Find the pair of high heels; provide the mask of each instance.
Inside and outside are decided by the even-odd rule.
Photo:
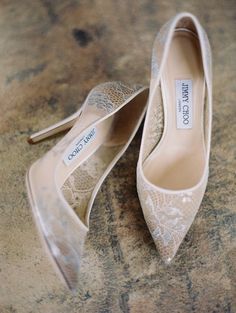
[[[196,17],[189,13],[180,13],[163,26],[155,39],[152,57],[152,71],[149,89],[138,85],[129,86],[119,82],[111,82],[98,85],[90,92],[81,108],[70,117],[54,125],[31,136],[28,141],[35,143],[59,132],[71,128],[61,141],[30,167],[26,177],[28,194],[39,231],[56,269],[71,290],[76,290],[78,283],[78,274],[83,251],[84,242],[88,231],[91,208],[99,188],[110,171],[128,147],[146,114],[137,169],[137,189],[144,216],[154,241],[164,261],[168,263],[172,260],[192,223],[201,203],[207,185],[211,134],[212,106],[212,85],[211,52],[207,36]]]

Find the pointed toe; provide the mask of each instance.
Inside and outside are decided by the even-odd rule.
[[[170,265],[172,262],[178,250],[180,244],[179,242],[179,245],[172,244],[174,243],[170,243],[167,245],[166,246],[162,240],[157,240],[156,239],[155,244],[159,253],[161,259],[164,263],[166,265]]]

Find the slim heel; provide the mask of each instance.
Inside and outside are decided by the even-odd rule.
[[[27,140],[29,142],[27,143],[33,144],[37,143],[43,140],[66,130],[70,129],[74,124],[76,120],[80,115],[81,114],[81,110],[79,110],[79,111],[64,119],[52,125],[29,136]]]

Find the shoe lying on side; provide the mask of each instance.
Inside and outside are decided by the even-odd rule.
[[[112,82],[99,85],[91,91],[81,109],[69,118],[31,136],[29,140],[32,143],[39,141],[63,130],[72,127],[70,131],[48,152],[31,166],[27,174],[26,180],[28,193],[34,217],[41,237],[57,271],[63,280],[72,291],[76,290],[78,282],[78,274],[83,251],[83,246],[89,227],[89,218],[94,199],[103,181],[130,144],[145,114],[148,94],[148,89],[140,86],[127,86],[119,82]]]
[[[210,46],[205,32],[196,17],[188,13],[180,13],[162,27],[154,42],[152,58],[152,70],[150,86],[150,92],[137,169],[137,185],[138,193],[145,219],[155,243],[163,260],[168,263],[172,260],[191,225],[202,201],[207,184],[209,163],[212,111],[212,86],[211,53]]]

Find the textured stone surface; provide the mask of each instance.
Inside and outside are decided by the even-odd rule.
[[[0,2],[0,197],[0,313],[61,312],[109,313],[176,312],[235,312],[236,278],[236,240],[235,157],[236,133],[235,78],[236,68],[235,64],[236,42],[235,24],[236,8],[235,1],[202,1],[171,1],[157,0],[129,1],[89,0],[83,1],[67,0],[34,0],[10,1],[4,0]],[[61,285],[42,249],[31,215],[24,182],[25,173],[30,164],[55,144],[58,138],[30,147],[26,141],[28,134],[61,119],[77,109],[90,89],[97,83],[109,80],[121,80],[129,82],[148,83],[150,71],[150,58],[153,39],[160,26],[173,15],[182,10],[190,11],[199,17],[208,33],[213,47],[214,65],[214,116],[210,179],[205,197],[196,219],[172,264],[168,266],[163,265],[145,224],[137,196],[135,184],[135,170],[138,153],[141,131],[137,135],[130,148],[105,181],[96,199],[91,217],[90,233],[87,241],[78,294],[73,296]]]

